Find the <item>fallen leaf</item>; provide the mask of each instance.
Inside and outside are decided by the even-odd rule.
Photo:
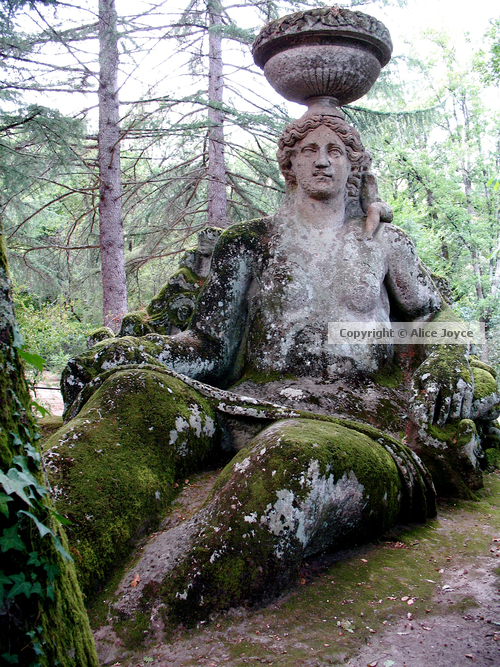
[[[386,660],[384,663],[384,667],[394,667],[392,666],[396,663],[394,661],[390,660]]]
[[[367,559],[361,558],[361,560],[360,558],[361,562],[366,563],[369,561]]]
[[[466,657],[473,660],[474,661],[477,659],[471,654],[465,654],[465,658]]]
[[[378,661],[377,660],[367,664],[367,667],[377,667],[378,663]]]
[[[300,583],[301,585],[305,585],[306,583],[306,579],[302,578],[301,580],[300,578]]]
[[[411,599],[407,601],[407,605],[413,605],[414,603],[414,599]]]
[[[136,573],[132,580],[130,585],[135,588],[141,580],[139,574]]]
[[[409,596],[405,596],[401,598],[401,601],[406,602],[408,599],[409,601]]]
[[[152,663],[154,662],[154,658],[150,657],[144,657],[143,660],[144,663]]]
[[[326,647],[329,647],[330,645],[331,644],[324,643],[325,648]]]

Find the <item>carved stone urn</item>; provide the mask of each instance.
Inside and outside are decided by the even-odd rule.
[[[360,12],[334,7],[302,11],[271,22],[262,29],[253,45],[253,55],[255,63],[262,68],[267,79],[273,88],[287,100],[307,105],[309,112],[316,107],[330,107],[330,114],[337,108],[358,99],[368,92],[378,77],[382,68],[389,62],[392,51],[392,42],[387,28],[378,20]]]

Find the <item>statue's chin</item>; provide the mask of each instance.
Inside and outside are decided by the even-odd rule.
[[[319,201],[331,200],[332,202],[344,199],[344,194],[346,190],[344,183],[342,187],[339,187],[339,184],[330,180],[324,179],[314,182],[299,184],[298,189],[298,195],[302,190],[302,197],[304,197]]]
[[[312,199],[320,201],[325,201],[331,199],[335,199],[335,197],[332,193],[328,191],[318,190],[313,190],[315,191],[308,192],[307,195]]]

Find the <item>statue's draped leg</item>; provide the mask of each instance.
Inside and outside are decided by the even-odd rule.
[[[383,445],[360,431],[332,422],[308,419],[291,419],[277,422],[259,433],[222,471],[204,508],[192,519],[160,536],[144,550],[142,558],[119,588],[117,608],[128,616],[139,605],[143,590],[165,603],[170,621],[190,623],[205,617],[214,610],[244,603],[260,603],[281,593],[295,581],[303,558],[328,550],[336,550],[380,536],[400,518],[422,518],[434,512],[434,490],[427,483],[419,461],[404,446],[389,438]],[[137,573],[142,584],[131,590],[129,582]],[[181,534],[184,541],[182,552],[176,545]]]

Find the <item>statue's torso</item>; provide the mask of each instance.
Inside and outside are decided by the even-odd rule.
[[[334,376],[354,366],[369,370],[377,370],[380,359],[387,360],[388,348],[375,350],[370,346],[328,344],[328,323],[339,321],[370,321],[389,322],[390,304],[384,281],[387,270],[387,252],[382,233],[372,240],[363,236],[361,220],[350,220],[339,230],[309,228],[297,221],[281,220],[277,217],[273,222],[269,257],[256,277],[250,305],[250,328],[247,346],[247,361],[261,372],[293,373],[299,375],[325,375]]]

